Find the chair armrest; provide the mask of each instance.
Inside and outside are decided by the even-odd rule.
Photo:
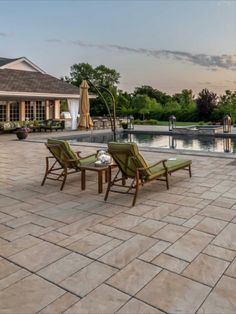
[[[143,168],[139,168],[136,170],[141,171],[147,170],[155,166],[157,166],[157,165],[162,163],[164,168],[167,170],[167,167],[165,163],[168,161],[165,159],[163,160],[161,160],[158,162],[149,166]]]
[[[76,151],[78,152],[75,152],[79,158],[81,158],[80,153],[81,155],[81,151]]]
[[[87,155],[83,157],[82,155],[82,157],[80,156],[81,159],[89,157],[96,156],[97,158],[97,154],[90,154],[92,155]]]

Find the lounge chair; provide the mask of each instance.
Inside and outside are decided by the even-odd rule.
[[[80,171],[80,166],[83,165],[93,163],[96,161],[96,154],[90,155],[85,157],[81,157],[79,152],[74,152],[71,148],[68,142],[61,140],[52,139],[48,139],[48,142],[45,144],[53,156],[46,156],[46,169],[44,177],[41,185],[44,185],[46,179],[62,181],[61,187],[60,189],[62,190],[65,184],[68,175],[75,173]],[[54,160],[50,163],[50,159]]]
[[[107,189],[105,197],[105,201],[107,200],[109,192],[114,192],[126,194],[134,194],[132,205],[133,207],[135,205],[139,190],[140,185],[143,185],[147,182],[154,180],[161,180],[166,182],[167,189],[169,189],[168,175],[180,169],[187,169],[191,178],[191,160],[179,159],[165,160],[161,160],[156,163],[152,165],[148,165],[143,157],[140,153],[136,144],[136,143],[112,143],[108,143],[108,151],[118,166],[119,170],[113,179],[111,177],[111,169],[109,170],[110,172],[109,176],[110,180],[108,183]],[[126,185],[127,179],[131,179],[131,185]]]

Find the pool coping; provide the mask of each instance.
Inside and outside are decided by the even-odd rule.
[[[236,159],[236,154],[231,153],[211,152],[206,152],[194,150],[177,149],[165,148],[157,148],[151,147],[139,146],[139,150],[144,152],[165,153],[179,155],[184,155],[202,157],[207,157],[231,159]],[[75,147],[81,146],[93,148],[93,147],[102,149],[106,149],[107,145],[104,143],[97,143],[81,142],[73,143],[75,142],[69,144],[72,146],[76,146]],[[47,138],[44,138],[40,139],[28,139],[21,141],[26,143],[28,142],[39,143],[45,143],[47,142]],[[57,136],[58,139],[58,137],[62,138],[61,136]]]

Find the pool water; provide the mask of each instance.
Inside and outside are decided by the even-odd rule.
[[[133,134],[129,133],[124,133],[122,132],[117,134],[117,142],[129,142],[134,141],[141,147],[163,148],[174,149],[195,150],[199,151],[212,152],[217,152],[236,153],[236,138],[219,138],[203,136],[201,137],[193,137],[180,135],[176,136],[162,135],[143,133],[142,132]],[[89,135],[85,135],[75,138],[71,139],[72,142],[76,141],[77,142],[106,143],[107,143],[113,140],[113,133],[108,133],[98,134],[90,133]]]

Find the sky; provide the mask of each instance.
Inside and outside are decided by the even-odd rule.
[[[101,64],[117,70],[121,74],[119,88],[126,91],[132,92],[136,86],[148,85],[171,94],[178,92],[185,88],[192,89],[196,94],[205,87],[221,95],[227,89],[236,90],[236,0],[197,0],[171,1],[145,0],[141,1],[127,0],[87,0],[83,1],[75,0],[0,0],[0,56],[12,58],[26,56],[32,61],[48,73],[57,77],[69,75],[71,64],[85,62],[95,67]]]

